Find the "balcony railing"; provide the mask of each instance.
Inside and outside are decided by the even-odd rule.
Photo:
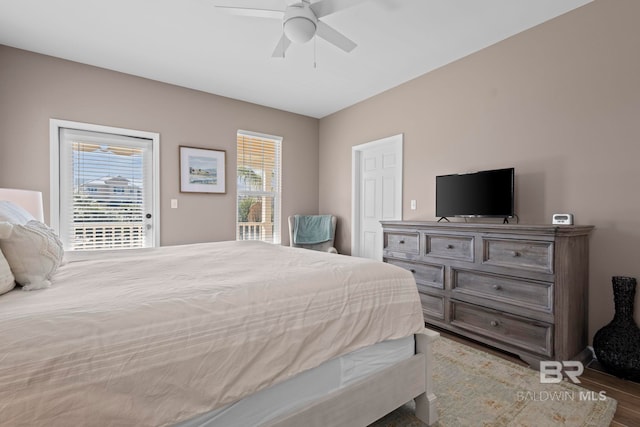
[[[115,249],[138,248],[145,246],[145,225],[139,222],[133,223],[118,222],[110,223],[94,223],[85,224],[77,223],[73,223],[73,246],[75,250]]]
[[[272,241],[274,233],[274,224],[265,222],[244,222],[238,223],[237,240],[255,240]]]
[[[145,225],[140,223],[131,223],[115,222],[113,223],[86,223],[88,224],[76,223],[73,226],[73,246],[75,250],[117,249],[145,247]],[[265,222],[245,222],[238,223],[237,240],[261,240],[269,242],[273,241],[274,233],[274,224]]]

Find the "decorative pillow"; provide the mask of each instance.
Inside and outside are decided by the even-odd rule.
[[[24,225],[30,220],[36,220],[30,213],[23,208],[11,202],[7,201],[0,200],[0,222],[8,222],[12,224],[17,224]]]
[[[21,285],[25,291],[44,288],[50,286],[50,279],[61,263],[64,253],[62,244],[53,230],[41,222],[32,220],[23,225],[0,222],[0,247],[6,258],[17,283]]]
[[[8,263],[2,252],[0,250],[0,294],[6,293],[14,288],[15,284],[15,280]]]

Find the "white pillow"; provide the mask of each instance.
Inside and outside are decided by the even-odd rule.
[[[53,230],[41,222],[32,220],[23,225],[0,222],[0,247],[6,258],[17,283],[23,286],[23,290],[31,290],[44,288],[50,286],[50,278],[60,265],[64,253],[62,244]]]
[[[6,293],[14,288],[15,284],[15,280],[8,263],[2,252],[0,250],[0,294]]]
[[[23,208],[11,202],[3,200],[0,200],[0,222],[8,222],[13,224],[17,224],[24,225],[30,220],[36,220],[30,213]]]

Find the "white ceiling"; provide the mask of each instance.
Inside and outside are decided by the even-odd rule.
[[[242,0],[0,0],[0,44],[28,50],[314,117],[321,118],[481,49],[587,3],[592,0],[372,0],[324,18],[325,22],[356,42],[359,46],[350,53],[345,53],[321,39],[316,42],[316,67],[314,67],[314,42],[290,47],[285,59],[272,58],[271,54],[282,33],[281,21],[235,16],[220,12],[214,4],[244,6],[256,3]],[[286,0],[259,0],[267,7],[281,7]]]

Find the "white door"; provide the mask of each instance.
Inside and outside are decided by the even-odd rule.
[[[354,147],[353,155],[354,177],[354,209],[352,245],[352,255],[378,260],[382,260],[383,238],[380,220],[402,220],[402,134]]]
[[[58,232],[66,250],[122,249],[159,246],[158,161],[158,134],[89,124],[52,120],[51,161],[52,196],[51,223]]]

